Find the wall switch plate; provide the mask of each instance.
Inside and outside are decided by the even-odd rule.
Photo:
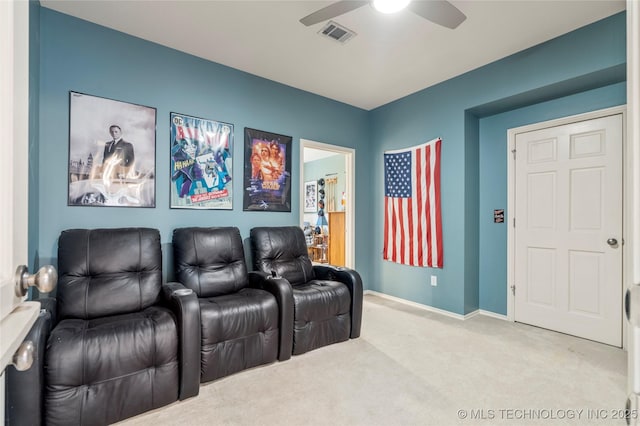
[[[431,282],[430,280],[431,286],[437,286],[437,276],[433,275],[431,275]]]

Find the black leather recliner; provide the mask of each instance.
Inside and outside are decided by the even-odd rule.
[[[273,273],[284,278],[291,284],[294,308],[293,356],[327,345],[359,337],[361,326],[363,289],[361,278],[357,272],[348,268],[312,264],[308,256],[306,243],[303,231],[298,227],[256,227],[251,230],[250,235],[254,269],[268,273]]]
[[[273,362],[277,359],[282,361],[291,358],[293,310],[291,291],[286,281],[270,279],[263,274],[247,274],[242,240],[238,229],[234,227],[206,228],[191,227],[175,229],[173,235],[173,245],[176,281],[197,293],[200,308],[201,326],[201,354],[200,381],[206,382],[256,366]]]
[[[35,348],[41,355],[27,372],[10,371],[8,395],[12,402],[9,415],[14,424],[51,424],[98,425],[112,423],[199,393],[198,369],[200,332],[197,299],[192,291],[176,291],[176,286],[162,284],[162,260],[159,231],[140,227],[123,229],[67,230],[60,235],[58,247],[58,272],[57,299],[42,299],[44,308],[48,310],[48,317],[35,323],[40,329],[31,332],[50,334],[46,338],[39,334],[40,347],[45,340],[47,349]],[[34,399],[39,400],[43,393],[43,413],[34,413],[35,404],[27,402]]]
[[[27,370],[19,372],[11,365],[6,367],[5,424],[6,425],[38,425],[42,424],[44,409],[44,394],[41,390],[44,382],[44,357],[47,341],[51,327],[51,309],[42,308],[35,323],[23,341],[31,341],[34,347],[32,366]],[[43,299],[49,301],[54,299]]]

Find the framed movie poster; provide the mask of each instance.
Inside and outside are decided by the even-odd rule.
[[[315,213],[317,210],[317,181],[309,181],[304,183],[304,213]]]
[[[156,108],[154,108],[70,91],[69,157],[68,205],[75,206],[155,207],[155,156],[156,134]]]
[[[188,116],[182,114],[170,113],[171,141],[171,208],[210,209],[220,209],[231,210],[233,194],[232,187],[232,149],[234,129],[232,124]]]
[[[291,137],[248,128],[245,128],[244,188],[243,211],[268,211],[291,212]]]

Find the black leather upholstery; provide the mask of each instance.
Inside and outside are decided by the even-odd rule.
[[[254,265],[254,269],[270,273],[274,271],[280,276],[286,279],[294,286],[308,282],[316,278],[309,258],[304,233],[301,241],[298,237],[296,230],[303,231],[296,227],[264,227],[252,229],[250,235]]]
[[[258,271],[251,271],[249,274],[249,283],[250,287],[262,289],[272,294],[276,299],[279,309],[279,317],[278,321],[279,333],[279,348],[278,361],[284,361],[290,359],[292,354],[293,340],[293,323],[294,307],[292,290],[288,281],[283,278],[277,278],[265,273]]]
[[[162,287],[162,262],[159,231],[140,227],[121,229],[71,230],[63,232],[59,238],[57,299],[42,299],[42,305],[54,321],[44,352],[44,374],[40,383],[36,384],[21,372],[16,374],[16,381],[11,383],[8,393],[27,387],[32,399],[43,393],[44,413],[36,415],[47,424],[99,425],[112,423],[196,394],[199,390],[198,367],[199,328],[192,326],[200,321],[195,293],[181,294],[169,286]],[[16,407],[10,417],[21,420],[32,407]]]
[[[160,237],[157,230],[150,229],[122,230],[71,230],[62,232],[58,246],[58,268],[59,278],[57,287],[58,313],[59,319],[72,318],[86,319],[131,312],[143,309],[157,303],[159,299],[162,280],[161,253],[158,249],[160,244]]]
[[[351,304],[350,308],[351,316],[351,325],[350,338],[356,338],[360,336],[363,305],[363,287],[360,275],[353,269],[342,267],[337,267],[329,265],[314,265],[314,272],[317,278],[321,280],[339,281],[348,287],[351,297]]]
[[[142,311],[89,320],[73,319],[62,320],[52,331],[47,349],[46,362],[47,391],[45,396],[46,420],[48,424],[108,424],[170,403],[178,399],[178,341],[175,320],[170,311],[161,307],[150,307]]]
[[[186,289],[178,283],[166,283],[163,286],[164,303],[177,315],[177,322],[179,339],[181,343],[179,348],[180,372],[180,382],[179,397],[181,400],[198,395],[199,391],[200,376],[199,371],[200,362],[199,347],[201,338],[200,327],[200,313],[198,299],[196,295],[193,291]]]
[[[297,355],[319,347],[357,337],[360,333],[362,310],[362,283],[359,275],[356,271],[346,268],[324,267],[313,266],[308,256],[304,235],[300,227],[259,227],[251,229],[251,245],[254,268],[265,273],[275,273],[290,282],[291,286],[294,306],[293,345],[292,354]]]
[[[192,228],[174,229],[173,244],[176,280],[187,288],[192,289],[199,297],[201,332],[201,352],[200,381],[207,382],[255,366],[275,361],[281,351],[280,323],[282,315],[278,301],[284,297],[278,293],[278,287],[271,286],[271,291],[262,288],[270,287],[259,282],[264,279],[255,279],[250,283],[245,262],[242,240],[238,229],[234,227],[216,228]]]
[[[173,245],[176,280],[196,292],[198,297],[210,297],[234,293],[246,287],[247,283],[247,273],[241,237],[237,228],[183,228],[174,230],[173,237]]]
[[[12,366],[6,367],[6,378],[5,424],[12,425],[38,426],[42,424],[42,415],[44,407],[44,394],[40,392],[33,392],[34,389],[39,390],[44,388],[44,357],[46,345],[51,328],[51,313],[43,309],[24,340],[33,342],[35,348],[33,364],[28,370],[19,372]]]

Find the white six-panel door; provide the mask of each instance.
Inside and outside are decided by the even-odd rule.
[[[517,134],[515,141],[516,152],[515,169],[515,320],[521,322],[554,330],[617,346],[622,346],[622,145],[622,113],[602,118]]]

